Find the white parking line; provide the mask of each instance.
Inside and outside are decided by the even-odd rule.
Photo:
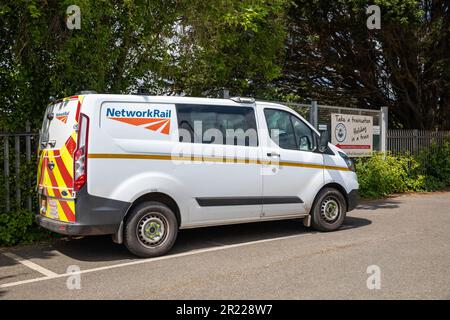
[[[306,234],[293,235],[269,239],[265,239],[228,245],[224,245],[217,247],[208,248],[195,250],[187,252],[163,256],[153,258],[141,259],[129,262],[83,270],[79,272],[73,273],[57,274],[47,270],[52,273],[52,275],[31,279],[8,283],[2,284],[1,283],[0,288],[4,288],[16,286],[24,284],[48,280],[70,276],[76,274],[81,274],[94,272],[101,271],[123,267],[142,264],[152,262],[171,259],[181,257],[210,252],[218,251],[257,244],[302,237],[308,235],[308,233],[304,233]],[[47,269],[41,268],[45,270]]]
[[[9,252],[4,252],[3,255],[16,261],[26,266],[31,269],[40,273],[46,276],[47,277],[53,277],[57,275],[57,273],[42,267],[35,263],[31,261],[24,258],[20,257],[13,253]]]

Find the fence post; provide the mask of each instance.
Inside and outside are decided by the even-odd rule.
[[[318,108],[317,101],[313,100],[312,102],[311,100],[310,112],[309,117],[309,121],[317,130],[318,128]]]
[[[223,99],[229,99],[230,95],[229,97],[229,90],[224,88],[223,91]]]
[[[388,121],[388,107],[381,107],[379,116],[380,136],[380,150],[382,153],[386,153],[387,149],[387,141]]]
[[[418,154],[418,129],[414,129],[413,132],[413,154],[416,155]]]
[[[20,136],[16,134],[15,139],[15,161],[16,189],[16,202],[19,209],[20,207],[21,200],[20,179]]]
[[[27,119],[26,124],[26,134],[27,132],[26,139],[26,160],[28,165],[30,164],[31,160],[31,134],[30,136],[31,128],[30,123]],[[27,210],[31,211],[32,209],[32,200],[30,195],[28,195],[27,198]],[[31,182],[29,178],[27,180],[27,188],[30,189],[31,187]]]
[[[4,168],[5,188],[5,204],[6,212],[9,213],[10,211],[10,193],[9,174],[10,176],[9,167],[9,140],[7,135],[5,136],[4,137]]]

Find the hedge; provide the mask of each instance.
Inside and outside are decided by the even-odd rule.
[[[445,188],[450,186],[450,139],[448,139],[441,145],[434,144],[429,148],[424,150],[419,156],[415,158],[407,154],[397,155],[375,153],[371,158],[358,158],[356,161],[356,170],[360,187],[360,195],[364,198],[377,198],[386,196],[395,193],[419,191],[433,191]]]

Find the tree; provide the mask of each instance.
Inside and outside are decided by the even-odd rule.
[[[168,1],[108,1],[104,0],[94,1],[49,1],[23,0],[9,2],[1,6],[0,13],[3,22],[1,28],[1,47],[3,68],[0,76],[2,124],[10,127],[20,127],[25,119],[33,119],[36,127],[40,124],[42,111],[50,96],[62,97],[74,94],[81,90],[91,89],[101,92],[127,92],[148,72],[157,72],[168,58],[170,45],[164,40],[173,33],[172,28],[177,15],[175,5],[169,5]],[[66,8],[72,4],[78,5],[81,10],[81,30],[69,30],[66,26]]]
[[[79,91],[89,89],[105,93],[131,93],[144,86],[153,94],[183,94],[217,96],[223,86],[237,94],[245,92],[255,81],[268,82],[279,75],[278,57],[283,53],[284,28],[283,24],[284,0],[236,1],[214,0],[210,1],[186,0],[46,0],[4,0],[0,6],[0,57],[0,126],[10,129],[21,129],[26,118],[32,120],[34,127],[39,127],[43,110],[50,96],[62,97],[74,94]],[[69,30],[66,26],[66,10],[69,5],[79,5],[81,13],[81,30]]]
[[[380,6],[382,22],[380,30],[370,30],[366,27],[367,13],[366,15],[367,2],[362,0],[297,0],[289,9],[287,22],[288,36],[283,74],[274,84],[279,95],[290,95],[299,98],[318,99],[321,103],[377,109],[382,106],[389,106],[392,124],[398,127],[424,129],[450,129],[450,21],[449,2],[436,0],[377,0],[372,2]]]
[[[264,85],[280,75],[284,44],[286,34],[284,25],[285,17],[286,0],[266,0],[222,1],[195,1],[183,8],[181,18],[179,22],[180,30],[179,52],[182,53],[177,61],[177,76],[172,79],[178,90],[194,95],[218,96],[222,88],[228,88],[233,95],[249,95],[253,93],[256,85]]]

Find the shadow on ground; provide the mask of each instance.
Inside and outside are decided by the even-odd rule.
[[[12,248],[3,248],[0,250],[0,268],[3,267],[13,266],[19,264],[19,262],[15,260],[5,256],[1,254],[3,252],[9,252],[19,256],[20,257],[26,259],[34,258],[43,259],[50,259],[57,255],[53,252],[53,247],[54,247],[52,243],[39,243],[39,244],[19,246]]]
[[[399,206],[404,202],[396,198],[397,199],[385,198],[387,199],[371,200],[364,200],[360,201],[360,202],[356,209],[359,210],[367,210],[386,209],[394,209],[399,208]]]
[[[273,239],[289,236],[314,233],[313,229],[304,227],[302,221],[298,220],[286,220],[282,221],[263,222],[183,230],[179,232],[177,240],[170,254],[174,254],[215,247],[226,245],[237,244],[260,240]],[[17,248],[14,252],[24,258],[42,258],[49,259],[55,255],[55,251],[78,261],[101,262],[136,259],[136,257],[129,253],[124,245],[120,245],[113,243],[110,236],[95,236],[91,237],[61,239],[45,245],[34,245],[25,247]],[[365,226],[371,224],[370,220],[354,217],[347,217],[341,230],[346,230]],[[18,262],[7,259],[13,264]],[[3,265],[0,261],[0,267]]]

